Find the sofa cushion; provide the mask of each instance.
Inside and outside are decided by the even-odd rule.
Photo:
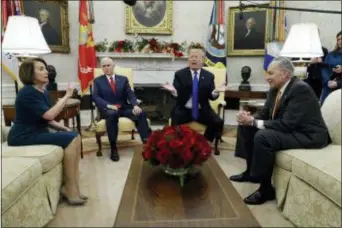
[[[56,165],[62,161],[63,157],[63,149],[60,147],[52,145],[41,145],[19,146],[8,146],[7,143],[3,143],[2,146],[2,156],[5,157],[18,157],[33,158],[37,158],[41,162],[43,173],[47,172],[51,169]]]
[[[296,155],[304,152],[305,154],[305,149],[292,149],[288,150],[277,151],[276,156],[275,164],[280,167],[288,171],[292,171],[292,164],[293,160],[296,156]]]
[[[326,98],[326,99],[323,104],[321,109],[323,117],[329,132],[332,142],[332,144],[341,145],[341,93],[341,89],[334,91]]]
[[[2,213],[16,201],[21,195],[25,193],[27,189],[37,181],[42,174],[42,169],[41,164],[38,159],[29,158],[9,157],[3,157],[2,162],[2,192],[1,196],[2,204]]]
[[[334,202],[341,207],[341,146],[334,145],[330,145],[322,149],[310,150],[308,149],[302,153],[296,153],[296,157],[297,158],[293,159],[292,170],[293,175],[294,175],[301,179],[316,189]]]

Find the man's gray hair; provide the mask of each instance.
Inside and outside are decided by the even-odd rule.
[[[277,64],[277,65],[280,69],[290,73],[291,78],[292,77],[294,73],[295,68],[294,67],[294,66],[289,58],[281,56],[277,56],[279,57],[275,57],[271,63],[272,64]]]
[[[115,64],[113,59],[108,57],[105,57],[101,59],[101,67],[105,61],[111,61],[112,64]]]

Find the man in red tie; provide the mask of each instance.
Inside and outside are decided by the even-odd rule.
[[[143,143],[146,143],[150,133],[145,113],[142,110],[137,104],[137,99],[129,84],[127,77],[115,74],[114,69],[115,65],[112,59],[108,58],[102,58],[101,64],[104,75],[99,76],[94,80],[93,87],[93,100],[100,111],[101,115],[106,119],[106,126],[109,140],[111,147],[111,159],[114,161],[119,161],[119,156],[116,144],[118,132],[118,117],[126,117],[135,122],[137,128]]]

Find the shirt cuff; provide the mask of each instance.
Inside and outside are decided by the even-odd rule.
[[[265,129],[264,122],[263,120],[256,120],[256,127],[259,129]]]
[[[212,92],[212,97],[215,98],[219,96],[219,93],[214,90]]]
[[[179,96],[178,95],[177,90],[174,91],[170,93],[175,97]]]

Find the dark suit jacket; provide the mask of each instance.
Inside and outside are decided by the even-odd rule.
[[[100,111],[104,113],[107,109],[107,105],[115,105],[117,104],[122,106],[122,108],[131,108],[137,104],[136,97],[129,84],[127,77],[118,75],[115,75],[116,93],[114,93],[111,87],[108,79],[106,75],[98,76],[94,81],[93,86],[93,100]]]
[[[176,72],[174,77],[173,86],[176,88],[178,96],[176,98],[176,107],[184,107],[185,105],[192,95],[192,81],[193,81],[191,72],[189,66]],[[212,73],[202,68],[199,76],[198,93],[199,91],[198,101],[202,109],[205,110],[211,109],[209,102],[209,100],[215,100],[219,97],[213,97],[212,94],[213,90],[215,89],[214,76]]]
[[[277,90],[271,89],[268,94],[264,108],[260,112],[256,114],[255,119],[260,119],[264,120],[264,125],[266,129],[271,129],[282,132],[292,134],[304,148],[320,148],[326,146],[329,140],[329,134],[321,113],[319,102],[313,91],[308,84],[297,78],[293,77],[284,92],[281,98],[279,107],[274,120],[271,119],[276,96],[277,94]]]

